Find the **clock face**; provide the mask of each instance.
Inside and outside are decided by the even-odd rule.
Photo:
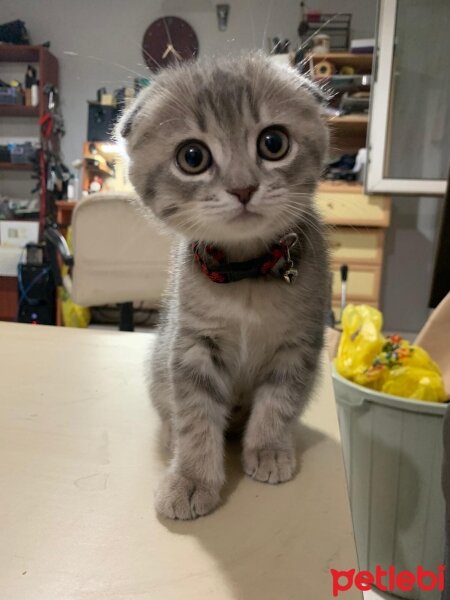
[[[177,17],[167,16],[159,19],[152,23],[145,32],[142,44],[142,51],[144,60],[151,71],[156,72],[161,68],[171,65],[184,60],[188,60],[197,56],[199,47],[197,36],[191,26],[185,21]]]

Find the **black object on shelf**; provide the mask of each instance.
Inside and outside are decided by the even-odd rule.
[[[307,14],[308,32],[308,38],[313,36],[315,32],[328,35],[330,38],[330,48],[331,52],[348,52],[350,45],[351,23],[352,13],[329,14],[321,13],[312,18]]]
[[[13,44],[20,45],[29,45],[29,38],[27,30],[24,22],[20,20],[16,20],[0,25],[0,42]]]
[[[18,267],[18,311],[17,318],[18,322],[45,325],[55,325],[55,313],[56,287],[52,270],[49,263],[43,261],[43,255],[39,251],[38,245],[33,245],[36,247],[27,251],[27,255],[37,261],[35,262],[20,263]]]
[[[0,145],[0,163],[7,163],[11,162],[11,153],[9,147],[6,145]]]
[[[111,141],[113,129],[118,117],[118,111],[115,106],[103,105],[93,102],[89,102],[87,141]]]
[[[353,170],[356,162],[356,154],[344,154],[339,159],[328,164],[325,171],[325,178],[328,180],[335,180],[354,181],[357,179],[358,173]]]
[[[2,86],[0,89],[0,105],[23,105],[24,99],[23,101],[23,96],[20,88],[16,87],[6,86]]]

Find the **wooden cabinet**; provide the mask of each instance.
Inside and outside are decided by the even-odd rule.
[[[17,290],[18,286],[16,277],[12,277],[0,276],[0,321],[11,321],[16,320],[18,307],[18,292]]]
[[[365,194],[362,185],[345,182],[325,181],[319,185],[317,196],[317,205],[329,227],[329,243],[331,252],[333,281],[333,308],[338,319],[340,310],[341,284],[340,267],[344,264],[348,265],[347,302],[364,303],[378,307],[380,302],[381,279],[384,257],[385,231],[390,221],[391,199],[385,196],[373,196]],[[330,104],[339,109],[340,92],[343,92],[346,84],[346,75],[358,79],[351,85],[362,85],[365,77],[371,75],[373,54],[330,53],[325,55],[309,55],[310,71],[319,84],[329,84],[329,89],[337,91]],[[362,113],[333,115],[328,118],[332,155],[336,157],[346,154],[356,154],[359,149],[366,147],[368,115]],[[330,73],[326,76],[321,76],[315,65],[326,60]],[[366,80],[364,89],[368,89]]]
[[[390,217],[390,199],[384,196],[369,196],[363,193],[362,185],[343,183],[331,183],[325,182],[320,184],[317,196],[317,202],[320,210],[329,224],[339,226],[376,227],[384,228],[389,225]]]
[[[39,119],[43,118],[48,112],[48,93],[47,86],[58,87],[58,74],[59,70],[57,58],[46,48],[42,46],[5,44],[0,44],[0,70],[3,64],[20,63],[25,74],[26,64],[31,63],[37,67],[39,82],[39,105],[35,107],[23,105],[0,105],[0,127],[5,120],[16,119],[18,131],[25,131],[24,127],[27,122],[35,128]],[[0,162],[0,178],[9,177],[19,172],[35,171],[35,175],[39,175],[41,186],[39,194],[40,200],[39,220],[41,238],[44,225],[49,212],[46,181],[47,167],[47,158],[42,149],[39,153],[39,167],[37,171],[32,163],[22,163]],[[17,277],[5,276],[0,276],[0,321],[7,320],[12,321],[16,320],[18,311],[17,300]],[[59,150],[59,137],[53,133],[51,140],[53,150]],[[34,187],[34,183],[30,182],[30,187]],[[41,144],[44,138],[41,134]]]
[[[320,184],[316,198],[318,207],[329,227],[329,241],[333,279],[332,304],[338,319],[340,315],[341,281],[340,268],[342,264],[348,264],[347,302],[364,303],[378,307],[380,300],[381,279],[384,256],[384,247],[385,231],[390,221],[390,198],[383,196],[369,196],[364,193],[362,186],[345,183],[331,183],[325,182]]]
[[[58,88],[59,72],[58,60],[48,49],[42,46],[5,44],[0,44],[0,64],[17,63],[23,63],[23,68],[25,72],[25,64],[30,63],[36,65],[39,81],[39,105],[35,107],[23,105],[0,105],[0,122],[15,117],[28,117],[30,124],[36,124],[37,119],[41,119],[48,114],[48,92],[49,86]],[[39,218],[41,235],[48,212],[46,183],[47,167],[47,160],[46,155],[42,149],[39,153],[39,175],[41,183],[40,196],[40,213]],[[27,163],[20,164],[8,162],[0,162],[0,171],[33,171],[33,164]],[[52,133],[50,139],[54,152],[59,150],[59,136]],[[41,131],[41,144],[44,144],[43,136]],[[21,127],[20,121],[17,127]]]
[[[384,234],[381,229],[369,229],[346,227],[331,228],[329,235],[329,243],[333,256],[333,260],[342,264],[346,264],[350,263],[357,264],[382,264]]]

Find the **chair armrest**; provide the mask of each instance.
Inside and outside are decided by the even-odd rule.
[[[46,227],[44,234],[45,239],[53,246],[57,249],[65,265],[72,267],[74,264],[74,259],[70,252],[69,248],[65,239],[56,228],[52,227]]]

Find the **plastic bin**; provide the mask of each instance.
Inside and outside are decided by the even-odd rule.
[[[20,163],[18,164],[28,163],[32,162],[36,157],[38,149],[30,142],[26,142],[21,144],[10,144],[9,147],[11,159],[11,163]]]
[[[23,96],[19,88],[11,87],[0,87],[0,105],[10,105],[23,104],[24,100],[23,101]]]
[[[396,571],[407,570],[415,573],[418,565],[436,573],[438,566],[444,562],[445,530],[445,505],[441,488],[443,417],[447,405],[405,399],[376,392],[352,383],[342,377],[333,368],[333,378],[357,551],[360,569],[374,572],[377,564],[386,570],[394,564]],[[427,592],[416,589],[409,592],[396,590],[395,594],[400,597],[417,600],[440,600],[439,590]]]

